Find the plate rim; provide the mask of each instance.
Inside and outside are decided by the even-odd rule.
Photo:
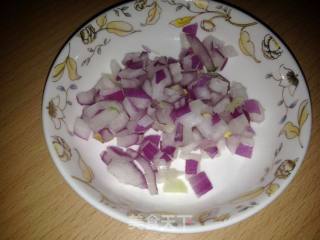
[[[58,171],[73,191],[93,207],[104,214],[117,220],[125,224],[133,226],[139,229],[168,233],[177,233],[181,234],[186,233],[195,233],[206,232],[230,226],[240,222],[260,212],[276,200],[280,195],[284,193],[290,183],[292,183],[303,163],[310,148],[310,142],[312,138],[313,116],[311,92],[307,79],[302,67],[295,54],[281,36],[266,23],[254,14],[232,3],[227,2],[223,0],[207,0],[210,2],[220,3],[231,7],[248,16],[255,20],[276,36],[281,43],[286,48],[296,64],[302,75],[306,87],[308,100],[310,105],[310,110],[309,114],[310,122],[310,129],[307,133],[306,148],[301,158],[301,162],[297,168],[294,174],[291,174],[282,185],[282,187],[266,200],[261,201],[258,206],[256,206],[236,215],[232,218],[221,222],[214,222],[210,224],[202,225],[195,225],[169,228],[158,225],[154,225],[143,223],[137,220],[133,220],[126,216],[119,214],[120,213],[109,206],[103,205],[99,203],[79,187],[66,172],[62,166],[56,158],[56,155],[49,139],[51,138],[45,127],[45,114],[46,114],[44,102],[47,90],[47,84],[49,81],[51,71],[53,67],[64,48],[79,31],[90,22],[102,14],[124,4],[134,2],[134,0],[123,0],[123,1],[116,3],[104,8],[87,19],[74,30],[68,36],[59,49],[48,68],[48,70],[43,87],[41,102],[41,116],[42,130],[50,157]]]

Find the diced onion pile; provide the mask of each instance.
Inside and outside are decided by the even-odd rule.
[[[239,82],[230,82],[219,73],[225,66],[229,58],[237,55],[234,48],[210,35],[201,41],[196,35],[198,24],[193,24],[185,27],[181,35],[182,48],[178,59],[164,56],[156,57],[152,60],[149,56],[150,52],[146,51],[127,53],[122,61],[123,67],[115,61],[111,62],[112,74],[103,76],[93,88],[85,92],[80,92],[77,96],[77,102],[83,106],[82,115],[75,120],[74,129],[74,134],[83,139],[88,140],[91,134],[97,139],[104,143],[116,138],[118,146],[108,146],[106,150],[101,153],[101,159],[108,167],[108,171],[122,183],[132,185],[143,189],[147,188],[151,194],[158,194],[157,181],[160,169],[169,169],[170,164],[178,152],[187,156],[190,152],[199,150],[208,157],[215,158],[225,145],[234,154],[247,158],[251,158],[253,150],[255,132],[251,126],[251,122],[260,122],[264,120],[264,111],[260,103],[253,99],[248,99],[246,88]],[[199,197],[212,189],[212,185],[205,172],[199,172],[198,159],[186,159],[186,175],[193,190]],[[171,193],[176,185],[184,191],[185,187],[177,179],[165,188]],[[150,133],[151,128],[158,134]]]

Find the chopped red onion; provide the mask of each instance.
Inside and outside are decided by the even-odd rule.
[[[185,114],[189,113],[191,110],[188,104],[185,105],[177,109],[173,109],[171,113],[170,114],[171,119],[174,121]]]
[[[168,66],[171,74],[173,78],[173,82],[176,83],[180,82],[182,79],[182,75],[181,71],[182,71],[180,64],[177,62],[173,63],[172,63]]]
[[[145,94],[147,93],[145,92],[141,89],[135,88],[124,88],[123,91],[125,96],[127,97],[138,98],[151,99],[149,95]]]
[[[107,146],[108,155],[109,153],[112,159],[115,158],[120,158],[125,159],[129,161],[132,161],[131,156],[122,149],[118,147],[114,146],[109,146],[108,148]]]
[[[195,23],[193,24],[192,24],[185,26],[182,30],[185,34],[193,36],[196,36],[197,31],[198,27],[198,25],[199,24]]]
[[[248,158],[251,158],[252,154],[253,148],[252,146],[245,145],[241,143],[240,143],[236,149],[235,152],[235,154]]]
[[[133,149],[129,148],[127,148],[126,151],[127,154],[131,156],[130,157],[133,159],[135,159],[139,156],[139,152]]]
[[[154,144],[155,146],[159,146],[161,136],[159,135],[147,135],[149,136],[145,136],[143,139],[143,142],[150,142]]]
[[[195,54],[198,55],[203,65],[206,67],[207,71],[212,72],[216,70],[216,67],[213,62],[209,54],[207,49],[205,48],[203,44],[196,36],[186,35],[186,37],[191,46],[192,49]]]
[[[151,167],[150,162],[147,161],[141,158],[139,158],[135,160],[135,164],[136,162],[143,170],[144,174],[147,184],[150,194],[153,195],[158,193],[158,189],[157,189],[155,172],[153,171]]]
[[[229,86],[229,83],[225,81],[224,81],[221,79],[216,77],[211,79],[209,84],[209,88],[216,93],[222,94],[223,95],[227,94]]]
[[[110,100],[122,102],[124,99],[124,95],[122,90],[117,89],[114,89],[110,90],[103,90],[98,93],[103,97],[104,100]]]
[[[212,119],[210,120],[212,120],[212,124],[214,125],[220,122],[221,120],[220,116],[218,116],[220,115],[216,113],[212,115]]]
[[[213,188],[211,183],[205,172],[202,172],[190,177],[189,180],[191,186],[198,197],[200,197],[209,191]]]
[[[123,101],[123,106],[125,110],[130,117],[131,118],[133,118],[137,116],[139,112],[139,110],[132,104],[130,100],[127,99],[129,98],[125,98]]]
[[[146,179],[142,172],[131,162],[118,158],[120,159],[112,159],[112,160],[108,165],[108,170],[119,182],[137,187],[144,189],[148,186],[147,185]]]
[[[214,48],[211,52],[211,55],[210,53],[212,60],[213,64],[220,70],[224,70],[223,69],[227,62],[228,58],[227,58],[220,52],[218,48]]]
[[[213,111],[216,113],[220,113],[224,111],[225,111],[226,107],[230,104],[230,100],[229,97],[225,97],[217,103],[213,108]]]
[[[198,168],[198,161],[196,160],[191,159],[187,159],[186,161],[185,168],[185,173],[188,174],[197,174]]]
[[[182,81],[181,79],[180,83],[182,86],[187,86],[191,83],[196,79],[198,75],[197,71],[185,71],[183,72],[182,73]]]
[[[96,93],[96,89],[94,88],[91,89],[85,92],[82,92],[78,93],[76,97],[79,104],[84,105],[90,105],[94,103]]]
[[[177,142],[182,142],[183,140],[183,125],[180,123],[178,123],[176,127],[176,131],[174,141]]]
[[[234,135],[230,136],[228,139],[227,137],[226,144],[230,152],[234,154],[235,153],[238,146],[240,142],[240,136],[238,135]]]
[[[235,99],[236,98],[243,98],[241,99],[246,100],[248,98],[246,89],[241,83],[237,82],[232,82],[231,85],[230,89],[230,93],[231,97]]]
[[[98,132],[102,129],[108,127],[111,123],[119,114],[117,111],[107,109],[102,111],[93,117],[89,120],[89,125],[93,131]]]
[[[247,119],[244,114],[240,114],[240,115],[234,118],[228,123],[230,131],[235,134],[242,134],[245,129],[249,126],[249,123]]]
[[[115,83],[113,82],[112,77],[110,74],[102,74],[101,78],[99,79],[97,83],[94,87],[97,91],[101,90],[108,89],[116,87]],[[111,60],[111,64],[112,66],[112,62]]]
[[[172,157],[173,157],[176,150],[176,147],[172,146],[168,146],[170,145],[164,147],[163,148],[161,144],[161,151],[166,154]]]
[[[244,109],[248,114],[251,121],[258,122],[262,122],[264,119],[264,110],[260,103],[257,100],[251,99],[244,101]]]
[[[145,70],[141,69],[124,69],[122,70],[118,73],[118,77],[125,79],[133,79],[145,74]]]
[[[121,86],[125,88],[136,88],[140,87],[143,83],[143,82],[144,81],[139,78],[135,78],[133,79],[121,79],[120,82]],[[142,76],[144,76],[143,74]]]
[[[103,151],[100,155],[101,159],[104,163],[108,165],[112,160],[111,156],[110,155],[109,153],[108,155],[108,151]]]
[[[117,117],[113,119],[113,120],[109,125],[109,130],[114,134],[125,128],[129,120],[129,119],[128,115],[124,112],[121,112]]]
[[[139,150],[139,151],[144,158],[145,159],[149,161],[152,161],[156,155],[159,151],[158,147],[153,143],[149,141],[145,143],[144,143]]]
[[[260,109],[259,104],[256,100],[252,99],[251,99],[244,101],[244,107],[246,111],[250,113],[254,113],[261,114],[261,113]]]
[[[119,136],[117,138],[117,144],[122,147],[129,147],[133,145],[137,144],[139,137],[137,134],[129,134],[131,135]]]
[[[162,81],[162,80],[166,78],[166,75],[163,69],[161,69],[157,71],[156,74],[156,83],[158,83]]]
[[[112,133],[106,128],[104,128],[100,130],[99,133],[103,141],[103,142],[107,142],[112,140],[114,137]]]
[[[130,60],[126,62],[126,66],[131,69],[139,69],[143,68],[143,61],[136,61]]]
[[[111,61],[111,74],[103,74],[97,83],[92,89],[77,94],[77,101],[82,107],[81,117],[75,119],[74,130],[75,135],[87,140],[93,131],[95,139],[105,143],[116,137],[117,146],[109,146],[100,155],[103,162],[107,164],[109,172],[121,182],[142,188],[148,187],[150,194],[158,194],[155,172],[163,168],[169,169],[172,161],[178,155],[186,160],[185,173],[193,176],[188,179],[198,198],[213,188],[205,172],[198,173],[199,166],[198,161],[204,152],[211,158],[215,158],[225,144],[231,153],[248,158],[252,156],[255,132],[251,126],[251,122],[261,122],[264,118],[264,109],[257,100],[248,99],[246,88],[241,83],[231,82],[217,72],[223,70],[229,58],[238,55],[233,47],[212,36],[205,37],[202,42],[196,35],[198,26],[196,23],[184,27],[181,34],[181,49],[178,60],[174,57],[158,56],[153,59],[149,57],[149,48],[144,51],[127,53],[122,60],[123,68],[116,60]],[[157,130],[157,134],[150,133]],[[201,152],[196,154],[192,151]]]
[[[165,160],[166,162],[170,162],[172,159],[172,158],[169,154],[163,153],[165,154],[161,154],[163,155],[159,158]]]
[[[208,147],[203,150],[212,158],[214,158],[218,153],[218,148],[215,146],[211,146],[213,147]]]

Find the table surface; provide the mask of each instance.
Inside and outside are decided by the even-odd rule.
[[[295,239],[320,239],[320,195],[319,132],[320,89],[319,84],[320,76],[319,19],[316,5],[306,4],[306,1],[270,0],[266,2],[239,0],[231,1],[236,5],[256,15],[282,36],[285,41],[295,54],[305,74],[311,92],[313,116],[313,126],[311,144],[303,164],[294,180],[283,194],[272,204],[251,218],[226,228],[206,233],[182,235],[176,234],[164,234],[133,229],[129,229],[127,225],[110,218],[97,211],[82,199],[68,186],[51,161],[43,136],[41,120],[41,100],[44,86],[49,68],[60,48],[75,29],[95,14],[119,0],[84,0],[80,1],[70,0],[63,1],[43,0],[33,1],[6,1],[6,6],[2,8],[0,24],[1,28],[0,73],[0,113],[1,131],[0,147],[1,151],[0,164],[0,239],[159,239]]]

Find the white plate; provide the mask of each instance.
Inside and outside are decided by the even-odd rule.
[[[43,99],[43,125],[45,136],[51,156],[60,172],[73,189],[94,207],[111,216],[132,226],[159,231],[172,232],[198,232],[211,230],[230,225],[251,216],[273,201],[289,184],[303,160],[309,141],[311,129],[311,111],[308,91],[302,71],[292,55],[283,42],[269,29],[257,20],[234,7],[212,1],[200,0],[191,1],[177,0],[160,1],[142,0],[115,6],[92,19],[83,26],[68,41],[57,56],[48,76]],[[263,123],[254,125],[257,135],[254,139],[256,143],[252,159],[246,159],[232,155],[226,150],[215,160],[204,159],[199,166],[206,171],[214,186],[213,190],[200,198],[196,197],[191,189],[187,194],[161,194],[152,197],[147,191],[121,184],[109,174],[98,154],[107,146],[93,139],[86,141],[71,135],[71,131],[75,118],[81,114],[81,106],[77,104],[75,97],[78,92],[89,89],[95,84],[102,73],[110,72],[110,59],[116,59],[120,61],[126,52],[142,50],[142,44],[161,54],[176,57],[180,50],[179,36],[182,26],[196,22],[200,25],[198,35],[201,40],[210,33],[236,48],[240,56],[230,59],[222,74],[232,81],[238,81],[246,85],[249,97],[258,99],[264,105],[266,118]],[[176,159],[173,164],[183,170],[183,162]]]

